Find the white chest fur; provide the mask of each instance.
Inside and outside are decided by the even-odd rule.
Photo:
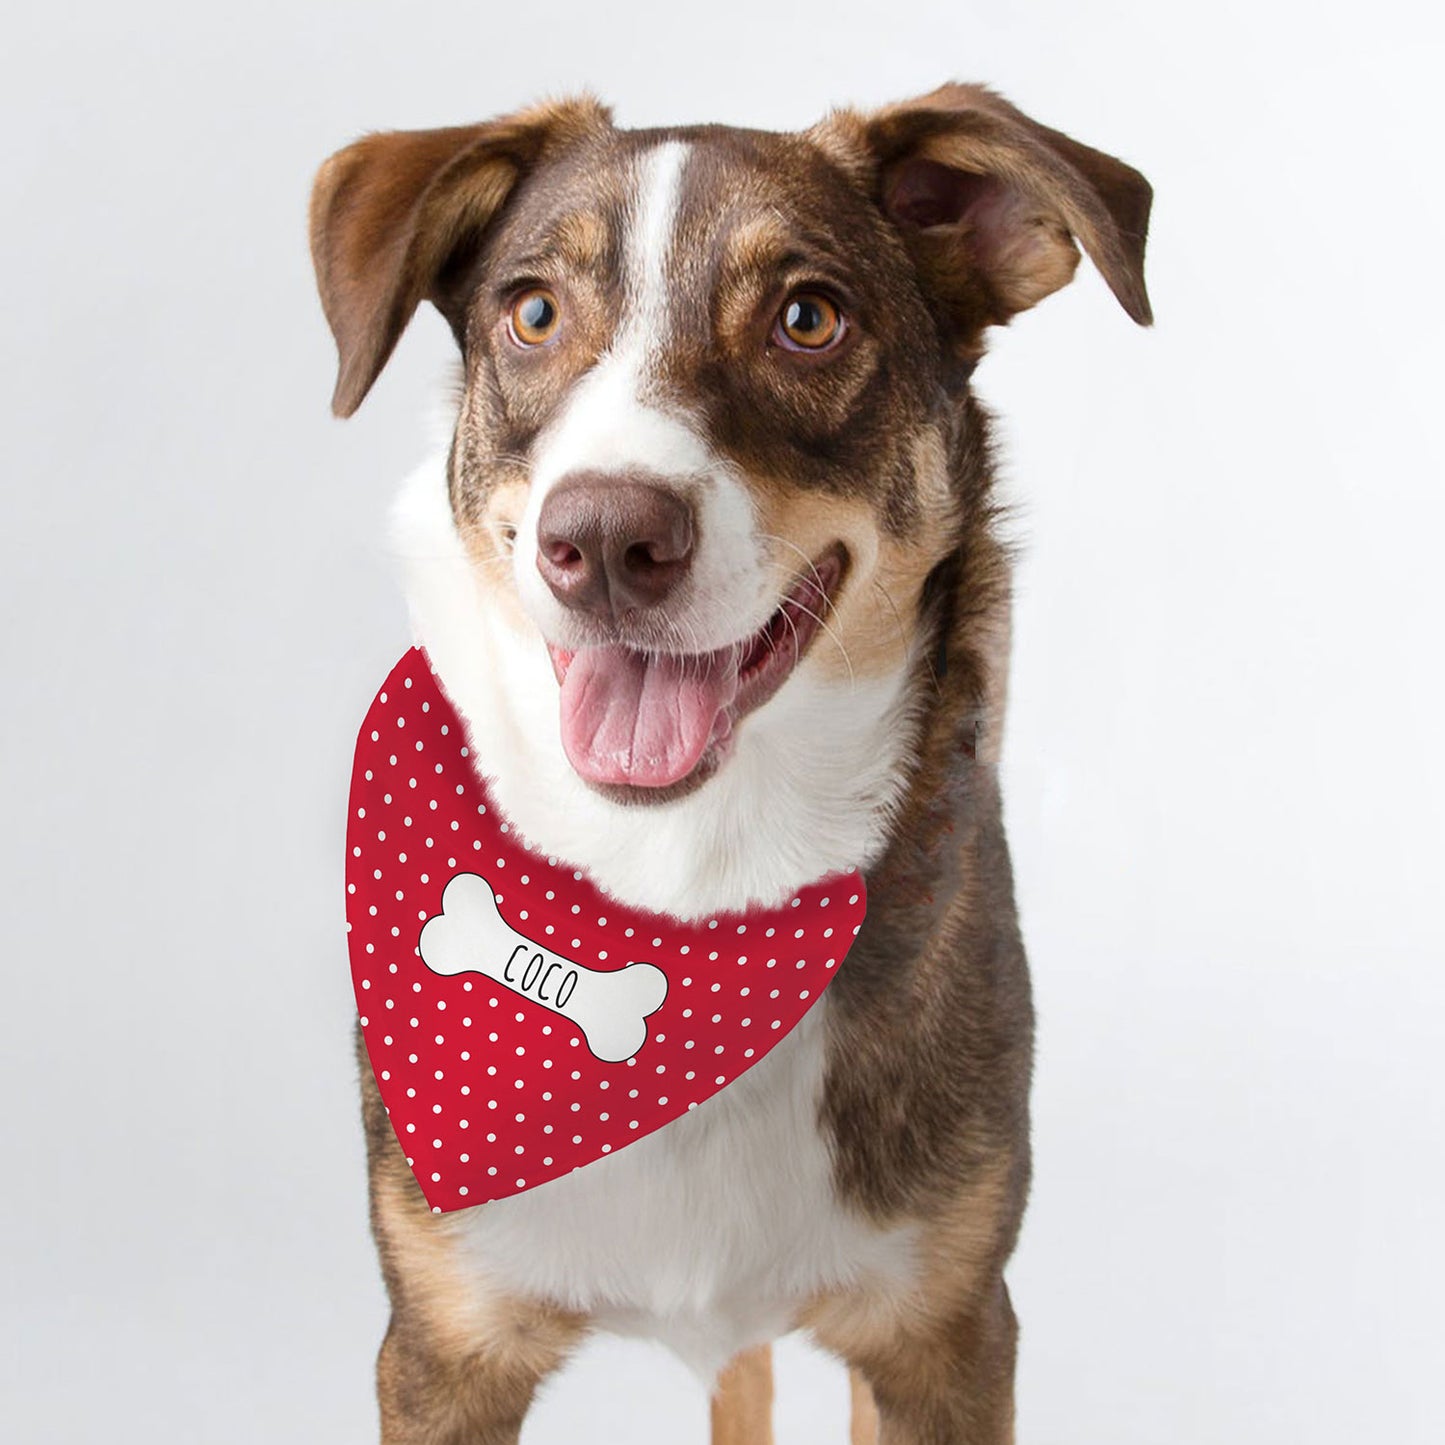
[[[830,1155],[816,1115],[822,1078],[826,999],[755,1068],[689,1115],[578,1172],[465,1215],[457,1235],[460,1267],[506,1289],[552,1300],[590,1314],[601,1327],[660,1340],[707,1379],[739,1349],[788,1331],[800,1305],[822,1290],[874,1277],[901,1285],[911,1272],[912,1242],[908,1230],[878,1231],[841,1207],[832,1193]]]

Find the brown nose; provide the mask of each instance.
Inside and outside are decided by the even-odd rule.
[[[539,514],[537,567],[550,589],[564,606],[610,620],[628,612],[656,606],[680,583],[690,566],[693,549],[693,514],[688,502],[667,487],[626,476],[585,473],[564,477],[547,496]]]

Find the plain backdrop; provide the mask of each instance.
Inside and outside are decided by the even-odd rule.
[[[355,421],[329,418],[333,350],[315,299],[303,230],[309,180],[322,157],[366,129],[471,121],[548,93],[591,87],[631,125],[709,119],[790,129],[837,103],[881,104],[953,78],[988,80],[1037,117],[1137,163],[1157,186],[1148,271],[1159,325],[1134,329],[1091,271],[998,338],[977,385],[1003,416],[1004,472],[1021,552],[1005,797],[1040,1013],[1035,1193],[1011,1279],[1023,1326],[1018,1412],[1022,1445],[1397,1444],[1442,1440],[1442,1265],[1442,647],[1440,35],[1425,6],[1117,3],[665,4],[132,4],[13,8],[0,43],[0,194],[4,892],[0,1029],[0,1435],[17,1442],[350,1445],[376,1439],[370,1367],[386,1316],[365,1219],[342,919],[342,819],[354,728],[408,633],[384,518],[393,487],[422,453],[452,345],[438,317],[423,315]],[[523,1436],[526,1444],[703,1441],[706,1399],[683,1367],[652,1346],[599,1339],[549,1385]],[[780,1351],[779,1442],[845,1439],[842,1372],[800,1343]]]

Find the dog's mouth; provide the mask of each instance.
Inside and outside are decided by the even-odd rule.
[[[794,671],[816,637],[842,581],[848,560],[842,546],[833,546],[796,579],[768,620],[756,631],[715,651],[699,654],[647,651],[616,644],[571,650],[547,644],[560,689],[561,731],[564,751],[582,780],[619,799],[661,801],[688,791],[711,775],[730,752],[736,723],[770,699]]]

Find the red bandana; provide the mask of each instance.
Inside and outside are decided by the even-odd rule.
[[[383,1102],[428,1204],[440,1213],[528,1190],[614,1151],[694,1108],[758,1062],[820,998],[860,928],[866,907],[863,879],[854,871],[811,884],[782,907],[684,922],[621,905],[563,862],[530,852],[497,812],[471,763],[465,729],[439,687],[424,653],[414,648],[393,669],[362,725],[354,763],[347,842],[347,916],[353,978],[363,1034]]]

